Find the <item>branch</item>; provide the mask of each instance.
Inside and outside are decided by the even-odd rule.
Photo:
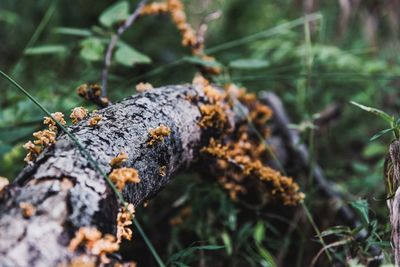
[[[108,71],[111,64],[111,62],[113,51],[119,39],[122,35],[128,28],[132,26],[132,25],[140,15],[142,9],[148,0],[141,0],[137,6],[135,10],[124,22],[117,30],[116,34],[112,34],[111,40],[107,48],[107,49],[104,61],[104,66],[102,72],[102,92],[101,96],[103,97],[107,97],[107,89]]]
[[[68,250],[68,245],[76,230],[84,226],[96,227],[103,233],[116,233],[116,218],[119,207],[116,197],[99,173],[95,171],[68,136],[61,134],[57,139],[56,144],[43,151],[32,166],[26,167],[11,185],[5,188],[0,195],[0,266],[56,266],[67,263],[82,253]],[[128,184],[122,190],[125,200],[136,206],[157,194],[170,180],[172,176],[195,161],[201,147],[206,146],[210,136],[219,137],[214,132],[198,126],[201,116],[199,105],[204,104],[204,93],[189,85],[164,87],[133,96],[96,112],[103,117],[94,128],[88,125],[90,117],[68,128],[91,154],[102,170],[109,174],[112,169],[108,162],[122,151],[128,153],[128,159],[123,166],[136,168],[141,182]],[[171,129],[170,135],[152,145],[149,144],[149,129],[158,127],[162,123]],[[31,215],[27,216],[25,206],[32,206]],[[240,118],[231,114],[229,119],[233,122]]]
[[[285,143],[288,149],[291,153],[294,161],[298,163],[303,170],[309,170],[310,162],[307,146],[301,143],[301,139],[297,131],[288,127],[291,123],[289,118],[284,108],[280,99],[272,92],[262,92],[260,99],[273,110],[273,118],[274,124]],[[328,181],[325,176],[322,169],[319,165],[315,164],[312,170],[313,180],[317,190],[331,203],[335,203],[338,214],[345,223],[353,228],[361,226],[361,224],[356,215],[343,199],[340,193],[334,190],[335,187],[332,182]],[[371,245],[369,251],[373,257],[373,258],[369,266],[379,266],[383,259],[383,255],[381,249],[375,245]],[[367,238],[369,234],[368,229],[363,229],[355,236],[356,240],[363,240]]]

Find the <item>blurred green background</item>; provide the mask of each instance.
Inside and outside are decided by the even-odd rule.
[[[371,244],[380,246],[385,252],[385,263],[391,263],[385,187],[382,179],[383,163],[392,136],[386,135],[376,141],[368,142],[373,135],[386,127],[381,120],[349,104],[353,101],[378,108],[397,116],[400,106],[400,55],[399,50],[400,0],[340,0],[336,1],[300,0],[214,0],[184,1],[189,22],[196,29],[206,16],[214,12],[220,12],[221,16],[210,23],[206,38],[206,50],[223,65],[223,73],[214,80],[220,84],[232,82],[247,87],[249,91],[270,90],[279,95],[292,119],[294,128],[298,129],[309,150],[313,162],[320,165],[336,190],[342,193],[345,201],[362,204],[360,209],[362,217],[370,210],[364,225],[374,230],[369,238],[361,242],[349,242],[331,248],[332,261],[323,253],[317,262],[317,266],[361,266],[369,261],[368,248]],[[277,207],[260,210],[252,210],[236,202],[232,202],[218,185],[205,182],[194,174],[179,177],[146,208],[137,212],[137,216],[146,223],[146,230],[163,258],[170,260],[172,265],[186,264],[192,266],[308,266],[321,247],[310,220],[302,208]],[[123,2],[102,0],[58,1],[41,0],[25,1],[0,0],[0,69],[8,73],[26,88],[51,112],[59,111],[69,114],[72,108],[81,105],[95,109],[77,96],[75,88],[88,81],[100,83],[104,52],[114,30],[99,19],[109,7]],[[180,34],[167,15],[140,18],[122,37],[120,56],[114,56],[110,71],[108,91],[111,100],[116,101],[135,93],[135,85],[139,82],[148,82],[156,86],[191,82],[196,71],[189,50],[182,47]],[[0,80],[0,175],[12,180],[24,166],[22,145],[31,138],[32,132],[41,129],[43,114],[23,95],[17,91],[4,80]],[[326,240],[327,244],[353,236],[353,232],[339,233],[331,229],[341,221],[324,215],[326,208],[334,208],[307,183],[303,174],[303,190],[307,195],[306,204],[320,231],[331,230],[335,233]],[[124,245],[124,257],[138,261],[140,266],[156,266],[139,235],[135,234],[134,243]],[[189,208],[192,212],[180,223],[171,227],[170,220]],[[130,12],[135,9],[136,1],[125,2]],[[338,116],[328,117],[332,109],[337,111]],[[198,247],[202,245],[214,245],[215,247]],[[309,24],[304,14],[308,14]]]

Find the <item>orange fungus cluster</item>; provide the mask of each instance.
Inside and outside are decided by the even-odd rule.
[[[169,13],[173,22],[176,26],[180,32],[182,37],[182,45],[191,49],[193,55],[197,57],[202,61],[208,62],[202,66],[203,71],[213,74],[218,74],[221,72],[221,68],[215,64],[216,62],[214,58],[205,54],[204,51],[204,38],[200,38],[197,33],[193,28],[187,21],[186,14],[184,10],[184,6],[181,0],[166,0],[165,2],[153,3],[148,4],[143,7],[141,11],[141,16],[157,14]]]
[[[51,114],[53,118],[45,117],[43,123],[48,126],[48,130],[40,131],[33,133],[34,141],[29,141],[22,146],[28,151],[28,153],[24,160],[29,163],[36,159],[37,156],[42,152],[45,147],[48,147],[55,143],[58,129],[56,122],[53,120],[55,120],[62,125],[65,125],[66,123],[64,119],[64,115],[60,112],[56,112]]]
[[[149,128],[148,131],[150,138],[148,142],[146,142],[150,145],[152,145],[159,141],[164,142],[164,138],[170,135],[171,133],[171,129],[167,126],[163,124],[162,124],[155,128]]]
[[[130,227],[132,224],[135,212],[135,210],[133,204],[128,204],[126,208],[124,207],[121,208],[117,216],[117,242],[119,243],[123,240],[121,239],[131,240],[132,236],[132,229],[131,231]]]
[[[98,125],[98,124],[102,119],[103,118],[102,115],[96,114],[88,120],[88,124],[90,127],[94,127],[94,126]]]
[[[124,161],[125,163],[128,158],[128,154],[126,152],[122,151],[119,154],[110,161],[109,165],[113,167],[119,167]]]
[[[211,159],[210,166],[211,171],[218,181],[229,193],[232,199],[236,199],[240,193],[244,195],[249,192],[248,184],[258,184],[257,188],[263,187],[269,201],[277,199],[285,205],[296,205],[305,198],[297,183],[292,179],[269,167],[262,163],[272,159],[273,149],[266,142],[270,135],[268,123],[272,115],[271,109],[257,100],[256,95],[247,93],[244,88],[239,88],[233,85],[227,85],[224,91],[211,86],[208,81],[200,76],[196,76],[193,82],[194,86],[203,92],[206,100],[204,104],[199,106],[202,116],[199,122],[200,127],[223,130],[219,139],[210,138],[208,146],[202,148],[202,153]],[[229,112],[233,112],[234,105],[243,105],[240,116],[246,116],[247,120],[231,129],[228,117]]]
[[[21,214],[22,212],[23,217],[27,219],[34,215],[36,213],[36,209],[31,203],[27,202],[21,202],[20,201],[19,206],[21,210]]]
[[[94,102],[102,106],[107,106],[109,103],[109,99],[106,97],[102,97],[101,94],[102,89],[100,85],[96,84],[81,84],[77,89],[77,91],[78,95],[87,100],[90,101]]]
[[[70,117],[71,119],[73,124],[75,124],[87,117],[88,113],[88,110],[83,107],[75,107],[72,111],[71,115],[70,113]]]
[[[124,187],[125,187],[126,183],[139,183],[140,181],[139,175],[137,170],[133,168],[127,168],[126,167],[122,168],[114,169],[109,175],[110,180],[116,185],[117,189],[121,191]]]
[[[144,83],[142,82],[136,85],[136,91],[140,93],[152,90],[153,88],[153,86],[149,83]]]
[[[103,235],[100,231],[95,228],[91,227],[81,227],[75,234],[75,236],[70,242],[68,247],[71,251],[75,251],[79,249],[83,249],[86,254],[95,256],[100,258],[101,262],[105,264],[110,263],[110,260],[107,256],[108,253],[113,253],[119,249],[119,245],[116,241],[116,239],[113,235],[107,234]]]

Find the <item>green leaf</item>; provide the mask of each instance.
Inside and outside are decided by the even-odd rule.
[[[237,60],[232,61],[229,63],[229,67],[237,69],[259,69],[264,68],[269,66],[269,62],[265,60],[259,59],[239,59]]]
[[[363,105],[353,101],[350,101],[350,103],[360,108],[361,109],[373,114],[374,114],[380,117],[391,124],[391,126],[394,122],[394,118],[388,114],[381,110]]]
[[[369,141],[371,142],[376,140],[379,139],[379,138],[387,133],[391,132],[395,129],[393,128],[388,128],[390,129],[385,129],[375,134],[375,135],[371,137]]]
[[[263,223],[259,221],[256,225],[254,229],[253,236],[256,242],[260,243],[264,240],[265,234],[265,227]]]
[[[369,207],[368,203],[365,199],[361,199],[359,200],[358,200],[350,202],[350,205],[358,212],[361,217],[362,220],[367,224],[369,224],[369,217],[368,215],[369,211]]]
[[[187,56],[183,58],[183,61],[189,63],[197,65],[200,65],[206,67],[222,67],[223,65],[219,62],[215,60],[205,60],[198,57],[192,56]]]
[[[25,50],[24,54],[27,55],[39,55],[52,54],[56,54],[63,53],[67,51],[66,47],[62,45],[44,45],[42,46],[38,46],[29,48]]]
[[[92,37],[91,37],[83,39],[80,44],[82,48],[81,47],[80,56],[84,59],[90,61],[98,61],[103,59],[104,55],[104,47],[100,39]]]
[[[277,267],[277,266],[273,257],[269,251],[264,247],[262,246],[258,243],[256,243],[257,250],[260,256],[263,258],[265,266],[272,267]]]
[[[118,2],[107,8],[100,16],[99,20],[102,25],[107,27],[111,27],[114,24],[121,21],[125,20],[129,15],[129,3],[126,1],[121,1],[123,2]]]
[[[55,34],[59,34],[76,36],[83,37],[87,37],[92,35],[91,31],[86,29],[82,29],[65,27],[58,27],[51,31]]]
[[[11,25],[15,25],[20,17],[18,14],[12,11],[6,10],[2,9],[4,10],[0,10],[0,22],[3,21]]]
[[[127,45],[120,45],[115,54],[115,60],[120,64],[129,67],[131,67],[136,64],[147,64],[151,63],[151,59],[146,55],[139,52],[133,48]]]
[[[229,235],[226,231],[224,231],[221,236],[222,239],[226,249],[228,255],[232,255],[232,243],[231,239]]]

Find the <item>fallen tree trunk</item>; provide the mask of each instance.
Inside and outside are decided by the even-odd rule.
[[[0,266],[54,266],[65,264],[75,256],[75,252],[70,251],[67,247],[76,230],[84,226],[94,226],[104,233],[116,233],[116,218],[119,207],[115,194],[107,185],[104,179],[81,153],[72,140],[66,134],[61,134],[54,145],[44,150],[32,165],[26,167],[12,184],[2,191],[0,202]],[[124,163],[124,167],[134,167],[138,172],[141,181],[137,184],[127,184],[123,190],[124,199],[136,206],[153,196],[164,187],[175,173],[191,164],[196,158],[200,149],[216,131],[210,131],[199,126],[201,115],[199,107],[203,102],[203,93],[189,85],[163,87],[133,96],[97,112],[103,119],[94,127],[89,127],[87,119],[68,128],[91,154],[102,170],[108,174],[111,170],[109,163],[119,152],[125,151],[130,158]],[[156,128],[162,124],[168,126],[172,132],[164,140],[149,146],[149,128]],[[234,121],[234,114],[230,114],[230,120]]]

